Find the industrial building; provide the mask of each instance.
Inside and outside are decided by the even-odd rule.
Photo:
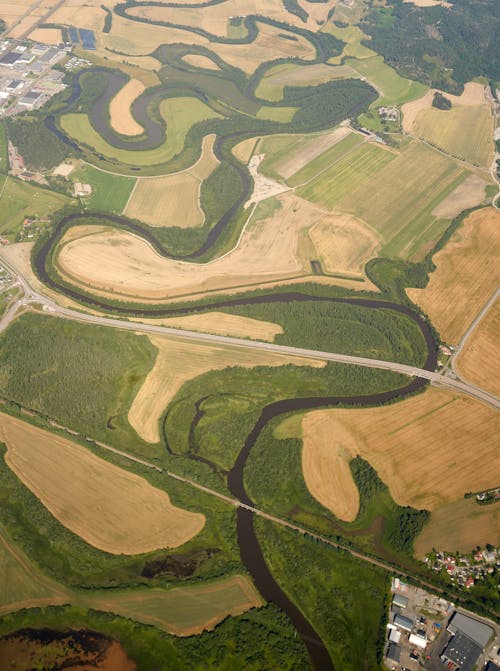
[[[394,643],[390,643],[386,654],[386,658],[399,663],[401,658],[401,647],[398,645]]]
[[[406,596],[398,594],[394,594],[392,603],[397,606],[401,608],[406,608],[409,602],[409,600]]]
[[[30,91],[24,96],[19,100],[19,105],[30,108],[34,106],[38,102],[42,95],[42,92],[38,91]]]
[[[447,629],[450,633],[455,635],[460,632],[479,645],[481,649],[485,648],[490,639],[493,635],[493,629],[489,626],[460,612],[456,612],[451,619],[448,625]]]
[[[441,660],[446,664],[450,662],[460,669],[460,671],[474,671],[477,661],[483,649],[475,642],[459,631],[451,638],[441,655]]]
[[[485,671],[500,671],[500,667],[496,664],[490,661],[489,661],[486,666],[484,670]]]
[[[396,614],[393,621],[396,626],[411,633],[413,626],[413,621],[409,618],[399,614]]]

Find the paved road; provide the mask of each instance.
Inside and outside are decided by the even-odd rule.
[[[25,279],[0,255],[0,261],[17,278],[19,285],[25,290],[25,297],[21,299],[8,312],[0,322],[0,331],[7,327],[14,317],[17,309],[21,309],[34,304],[42,306],[44,310],[56,315],[70,319],[130,331],[183,338],[203,343],[216,344],[248,349],[262,350],[288,356],[335,362],[387,370],[413,377],[429,380],[432,384],[462,392],[494,407],[500,410],[500,399],[476,386],[460,380],[447,378],[437,372],[395,362],[301,348],[239,338],[203,333],[157,325],[130,322],[116,318],[94,315],[58,305],[55,301],[33,290]]]

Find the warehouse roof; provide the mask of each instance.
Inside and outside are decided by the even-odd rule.
[[[450,621],[447,630],[454,634],[458,632],[462,632],[483,649],[485,648],[489,640],[493,634],[493,629],[487,625],[462,613],[456,612]]]
[[[386,656],[387,658],[392,660],[398,662],[400,661],[401,653],[401,647],[398,645],[394,643],[390,643],[387,651]]]
[[[460,671],[473,671],[477,661],[482,651],[481,647],[467,636],[458,631],[451,639],[446,647],[443,651],[442,656],[448,660],[452,661],[455,665],[459,667]]]

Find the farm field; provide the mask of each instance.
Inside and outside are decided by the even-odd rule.
[[[281,123],[286,123],[291,122],[298,108],[288,107],[272,107],[262,106],[258,111],[256,115],[257,119],[264,119],[273,121],[277,121]]]
[[[461,350],[455,365],[460,374],[467,380],[491,392],[496,395],[500,395],[500,362],[497,354],[498,342],[498,335],[500,331],[500,302],[498,299],[490,308],[466,343],[465,347]]]
[[[447,93],[443,94],[452,104],[452,109],[444,111],[433,107],[432,102],[436,89],[430,90],[422,97],[402,106],[402,124],[406,133],[421,137],[450,154],[477,165],[488,167],[493,157],[493,119],[490,104],[486,98],[484,85],[476,82],[467,82],[462,95],[458,96]]]
[[[497,504],[482,506],[477,504],[475,498],[467,499],[462,498],[437,508],[433,512],[430,520],[414,541],[416,557],[423,558],[427,552],[431,552],[434,548],[449,551],[471,552],[478,544],[482,547],[489,543],[496,545],[500,536],[500,508]]]
[[[457,344],[469,325],[490,297],[500,281],[500,227],[500,213],[490,206],[476,211],[469,215],[453,235],[445,247],[432,258],[436,268],[431,274],[428,285],[423,289],[406,289],[410,299],[419,305],[430,318],[438,330],[442,339],[451,344]]]
[[[140,135],[144,130],[142,126],[135,120],[131,112],[131,105],[144,91],[146,87],[141,81],[132,78],[127,82],[111,101],[109,106],[110,122],[112,128],[118,133],[129,136]]]
[[[21,608],[27,608],[40,607],[51,604],[55,605],[67,603],[67,593],[64,588],[42,574],[39,570],[30,560],[13,542],[7,535],[5,530],[0,525],[0,615]]]
[[[121,214],[127,202],[137,180],[132,177],[120,176],[102,171],[88,164],[84,164],[72,173],[70,177],[73,182],[79,182],[90,184],[92,188],[92,194],[88,197],[83,197],[82,200],[89,209],[101,211],[106,211]]]
[[[297,189],[297,194],[304,198],[331,210],[344,198],[350,195],[359,187],[363,187],[368,180],[390,162],[396,160],[397,154],[381,148],[371,143],[364,143],[306,185]]]
[[[191,636],[213,628],[229,615],[236,616],[250,609],[263,605],[263,601],[249,578],[239,575],[235,575],[219,581],[167,590],[156,588],[144,590],[114,590],[104,594],[95,593],[83,602],[90,607],[115,613],[143,623],[152,625],[178,636]]]
[[[493,119],[490,106],[487,104],[476,107],[468,106],[453,106],[451,110],[441,110],[431,107],[419,112],[412,126],[412,133],[417,136],[438,147],[447,153],[478,166],[489,167],[493,158],[494,148],[492,140],[493,130]]]
[[[40,500],[58,521],[91,545],[111,554],[138,554],[161,548],[178,547],[196,535],[204,527],[205,516],[179,508],[172,504],[167,493],[152,486],[145,479],[105,461],[80,445],[9,416],[1,415],[0,438],[7,446],[6,463],[18,477]]]
[[[365,141],[361,135],[354,133],[349,133],[342,137],[339,132],[339,140],[325,151],[321,153],[296,172],[291,175],[287,180],[287,184],[294,188],[305,184],[321,172],[329,168],[335,163],[348,154]],[[302,155],[305,159],[308,151],[311,156],[314,152],[312,146],[305,145]]]
[[[185,382],[209,371],[238,366],[248,368],[259,366],[279,366],[290,364],[317,367],[324,367],[324,362],[294,357],[289,357],[263,351],[251,351],[220,345],[194,344],[190,341],[160,336],[151,336],[150,340],[158,351],[155,363],[131,405],[128,415],[129,422],[139,435],[148,442],[155,443],[160,440],[159,425],[161,417],[169,404]]]
[[[198,100],[190,97],[181,97],[168,99],[161,102],[160,111],[167,124],[169,130],[165,141],[160,147],[150,150],[138,151],[118,149],[108,144],[92,127],[87,115],[79,113],[64,114],[61,118],[61,125],[66,132],[78,141],[90,146],[100,153],[107,157],[116,159],[124,163],[139,166],[146,166],[166,162],[183,150],[185,137],[192,126],[201,121],[212,118],[220,118],[220,115]]]
[[[338,66],[321,63],[312,65],[295,65],[291,64],[279,65],[270,69],[260,81],[255,92],[258,97],[271,101],[279,101],[283,99],[283,90],[285,86],[313,86],[335,79],[358,77],[358,73],[348,66],[339,65]]]
[[[73,282],[88,284],[96,291],[132,298],[159,301],[183,294],[233,287],[240,287],[270,281],[275,281],[312,275],[310,268],[310,255],[307,249],[303,252],[299,244],[301,231],[327,218],[328,214],[308,202],[297,198],[292,194],[284,194],[277,199],[281,206],[262,219],[254,218],[245,231],[238,247],[226,255],[207,264],[190,264],[160,257],[146,242],[128,233],[111,229],[102,232],[102,227],[86,227],[87,231],[94,229],[96,233],[65,243],[64,237],[57,259],[58,269]],[[353,249],[355,273],[358,271],[359,260],[357,251]]]
[[[381,236],[385,243],[380,252],[385,256],[420,257],[422,248],[428,248],[439,236],[446,226],[432,215],[432,211],[453,191],[462,183],[469,174],[451,160],[419,143],[413,142],[408,145],[398,154],[377,169],[375,174],[347,193],[336,202],[339,210],[348,212],[363,220]],[[334,181],[331,191],[334,195],[337,191]],[[345,159],[346,163],[357,153],[353,153]],[[335,166],[331,175],[335,179]],[[346,165],[346,176],[350,173]],[[326,189],[326,184],[322,184],[322,188]]]
[[[271,322],[220,312],[210,312],[206,313],[158,319],[136,319],[142,323],[159,324],[171,327],[223,335],[261,340],[272,342],[277,335],[283,332],[282,326]]]
[[[140,178],[124,213],[128,217],[141,220],[145,223],[156,227],[175,226],[186,228],[204,225],[204,215],[199,203],[200,181],[187,171],[177,174],[154,178]]]
[[[317,488],[320,493],[326,485],[328,469],[326,460],[331,458],[331,468],[336,465],[340,456],[349,461],[358,455],[369,462],[389,488],[393,498],[398,504],[433,510],[462,497],[466,491],[476,491],[497,485],[498,473],[491,467],[497,459],[496,437],[500,428],[500,420],[494,409],[470,398],[431,388],[424,393],[390,406],[377,408],[320,410],[305,414],[302,424],[305,451],[319,456],[324,466],[316,471],[313,495]],[[336,496],[335,509],[354,512],[352,491],[344,502],[344,490],[338,489],[330,494]],[[476,445],[473,454],[470,448],[471,444]]]
[[[376,52],[361,44],[361,40],[366,40],[367,36],[358,26],[352,24],[352,14],[353,6],[349,7],[340,5],[336,5],[335,12],[336,21],[342,20],[342,13],[347,13],[347,23],[351,24],[341,27],[330,21],[325,27],[324,31],[329,33],[346,43],[343,52],[338,56],[329,59],[329,63],[336,64],[342,64],[342,61],[348,57],[358,60],[376,56]]]
[[[0,226],[0,234],[5,235],[13,242],[25,217],[47,218],[66,205],[75,202],[63,195],[33,186],[27,183],[9,176],[3,188],[0,192],[0,207],[1,211]],[[0,184],[4,183],[0,177]]]
[[[376,106],[385,105],[393,105],[405,103],[422,96],[425,92],[426,88],[423,84],[406,79],[400,76],[395,70],[385,63],[383,57],[378,55],[367,58],[353,59],[349,58],[345,60],[345,64],[367,79],[380,93],[380,97],[376,102]]]

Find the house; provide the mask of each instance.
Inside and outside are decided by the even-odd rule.
[[[92,189],[91,185],[78,182],[75,182],[74,187],[74,193],[76,197],[83,197],[90,196],[92,193]]]
[[[473,577],[471,576],[469,576],[466,581],[465,584],[466,589],[468,589],[474,586],[475,582]]]

